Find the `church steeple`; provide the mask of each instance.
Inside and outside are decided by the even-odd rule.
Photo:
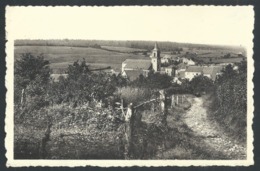
[[[158,46],[156,41],[154,48],[150,57],[151,57],[153,69],[155,71],[160,71],[161,67],[160,51],[160,50]]]
[[[155,44],[154,50],[159,50],[157,43],[156,41]]]

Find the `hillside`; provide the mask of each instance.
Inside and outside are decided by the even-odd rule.
[[[29,53],[36,55],[43,54],[46,60],[50,61],[50,66],[54,73],[59,73],[64,72],[64,69],[70,64],[77,60],[81,60],[84,58],[91,68],[103,68],[109,66],[117,71],[120,71],[122,62],[126,59],[141,59],[148,58],[150,52],[154,45],[154,41],[113,41],[91,40],[16,40],[15,43],[14,53],[15,59],[19,58],[22,54]],[[194,44],[170,42],[158,42],[161,50],[161,56],[172,54],[179,50],[178,56],[183,57],[195,56],[198,61],[202,61],[205,63],[237,62],[242,61],[246,53],[245,49],[241,47],[227,46],[219,46]],[[226,54],[230,54],[230,58],[224,58]],[[244,55],[239,57],[238,54]]]
[[[121,65],[124,60],[129,58],[132,59],[137,59],[144,58],[146,57],[142,55],[138,55],[130,53],[123,53],[96,48],[88,47],[77,47],[55,46],[33,46],[29,45],[29,46],[25,45],[27,46],[15,46],[15,59],[19,58],[22,54],[29,53],[36,55],[38,55],[43,54],[46,60],[50,61],[50,67],[52,68],[54,73],[60,72],[59,71],[59,69],[63,69],[67,68],[67,66],[77,60],[81,60],[84,58],[89,65],[94,68],[101,68],[109,66],[117,70],[121,70]],[[129,47],[128,50],[130,49]]]

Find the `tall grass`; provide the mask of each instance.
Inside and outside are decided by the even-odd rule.
[[[140,104],[140,103],[145,101],[151,99],[154,93],[152,90],[146,88],[142,88],[126,87],[121,87],[123,88],[118,88],[116,94],[122,99],[123,99],[125,103],[130,104],[128,103],[133,103],[135,105]]]

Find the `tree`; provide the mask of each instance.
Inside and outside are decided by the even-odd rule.
[[[193,93],[199,93],[208,92],[212,91],[213,87],[213,81],[209,78],[203,75],[197,75],[199,76],[195,76],[190,82],[191,90]]]
[[[14,89],[15,103],[19,103],[20,99],[24,97],[24,93],[23,95],[22,92],[25,92],[26,96],[28,97],[27,100],[28,101],[32,100],[32,104],[34,104],[36,108],[45,105],[44,100],[46,94],[45,92],[50,79],[50,75],[51,71],[49,67],[49,61],[45,60],[44,59],[43,55],[35,56],[29,53],[26,54],[23,54],[20,59],[16,60],[14,64]]]
[[[75,81],[76,80],[80,79],[80,76],[85,75],[89,73],[90,73],[89,67],[90,66],[86,65],[86,62],[84,58],[83,60],[80,64],[79,61],[76,61],[72,64],[74,65],[69,65],[68,70],[67,68],[68,79],[71,79]]]
[[[152,71],[150,71],[147,77],[145,77],[142,75],[141,75],[134,81],[130,83],[130,85],[136,87],[140,87],[152,89],[164,89],[170,87],[171,85],[172,78],[169,76],[165,74],[155,73]]]
[[[50,73],[51,71],[49,67],[49,61],[45,60],[44,59],[43,55],[36,56],[36,57],[29,53],[25,54],[23,54],[20,59],[15,61],[14,65],[14,69],[15,83],[16,84],[22,88],[26,88],[26,87],[31,81],[35,81],[37,77],[38,80],[39,78],[38,82],[39,80],[41,84],[47,84],[50,78]]]

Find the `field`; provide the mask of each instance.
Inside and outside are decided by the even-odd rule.
[[[154,45],[154,42],[137,41],[108,41],[86,40],[16,40],[14,54],[16,60],[24,53],[30,53],[36,55],[43,54],[46,60],[50,60],[50,66],[54,73],[63,73],[65,68],[66,68],[75,61],[85,59],[87,64],[89,64],[91,68],[104,68],[109,66],[115,70],[120,72],[122,62],[126,59],[141,59],[148,58],[150,52]],[[161,56],[172,54],[175,48],[182,48],[182,51],[176,56],[187,56],[187,54],[196,54],[197,59],[206,63],[221,63],[238,62],[244,59],[242,57],[238,57],[238,52],[245,56],[246,51],[241,47],[210,46],[206,45],[186,44],[170,42],[158,42],[161,52]],[[231,54],[230,58],[223,58],[223,55]]]
[[[97,48],[85,47],[76,47],[54,46],[15,46],[15,59],[18,59],[22,54],[29,53],[36,55],[43,54],[46,60],[49,60],[51,64],[50,65],[54,73],[59,73],[59,70],[66,68],[70,64],[71,64],[75,61],[85,59],[87,63],[93,68],[101,68],[110,66],[116,70],[120,70],[122,62],[126,59],[141,59],[146,57],[141,55],[137,55],[129,53],[123,53],[105,50]],[[129,52],[132,48],[122,48],[123,50],[127,49]],[[138,49],[133,49],[134,52]]]
[[[102,46],[103,50],[104,49],[115,51],[126,53],[140,52],[144,52],[148,50],[142,49],[133,48],[123,47],[109,46]]]

